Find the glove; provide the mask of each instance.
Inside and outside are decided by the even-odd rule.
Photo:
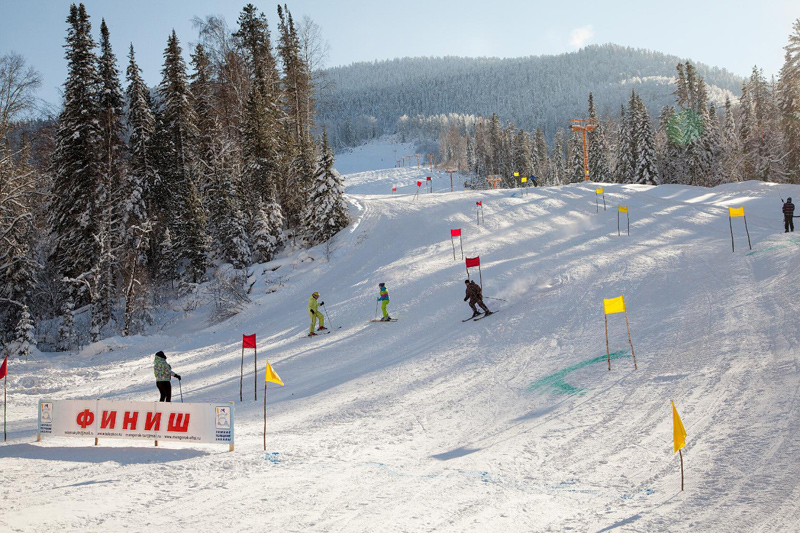
[[[326,304],[324,302],[320,302],[320,305],[323,306]]]
[[[181,376],[177,374],[175,374],[175,376],[179,381],[181,380]]]
[[[465,297],[463,301],[467,301],[468,299],[468,297]]]

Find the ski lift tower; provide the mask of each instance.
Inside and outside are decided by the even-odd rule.
[[[582,131],[584,163],[584,173],[585,181],[589,181],[588,154],[587,138],[586,133],[595,129],[597,126],[594,119],[571,119],[572,126],[571,127],[572,131]]]

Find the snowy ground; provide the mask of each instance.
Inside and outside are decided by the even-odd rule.
[[[449,175],[413,168],[376,170],[392,145],[375,145],[342,157],[354,223],[335,238],[329,263],[322,247],[255,268],[252,305],[225,323],[205,327],[200,309],[153,336],[109,339],[75,354],[36,354],[36,361],[10,361],[8,387],[9,442],[0,447],[1,531],[154,531],[177,527],[197,530],[384,532],[449,531],[797,531],[800,524],[800,366],[797,356],[800,235],[783,234],[780,196],[800,196],[800,187],[749,182],[710,189],[605,185],[607,210],[595,211],[595,184],[513,191],[450,191]],[[287,385],[268,389],[267,454],[262,449],[262,398],[236,403],[236,448],[124,441],[51,438],[36,444],[36,402],[41,398],[157,399],[152,373],[152,354],[162,348],[182,380],[184,401],[238,400],[241,334],[257,333],[261,384],[266,357]],[[449,229],[463,228],[465,254],[481,256],[486,302],[499,313],[478,322],[461,323],[471,312],[463,301],[465,270],[458,246],[454,262]],[[623,314],[608,316],[612,371],[607,371],[602,299],[625,295],[638,368],[634,371]],[[326,305],[333,334],[307,339],[306,301],[316,289]],[[687,490],[680,492],[680,463],[672,448],[671,400],[675,401],[689,436],[684,451]],[[371,323],[380,281],[387,282],[395,324]],[[753,252],[749,251],[742,219],[734,219],[736,253],[731,252],[727,206],[745,207]],[[630,236],[617,236],[617,205],[630,206]],[[416,179],[434,176],[434,193],[413,198]],[[475,225],[475,201],[483,200],[486,225]]]

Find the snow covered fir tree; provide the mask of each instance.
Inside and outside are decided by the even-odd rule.
[[[33,118],[40,76],[14,53],[0,57],[0,234],[4,243],[0,264],[0,324],[3,341],[24,350],[39,343],[50,349],[73,349],[107,336],[144,333],[167,302],[199,296],[220,267],[235,269],[242,284],[254,264],[271,261],[290,248],[326,244],[349,223],[342,176],[335,170],[334,149],[389,132],[432,148],[440,169],[454,169],[468,176],[468,187],[489,187],[487,176],[500,176],[500,187],[520,187],[515,175],[536,177],[537,185],[555,186],[584,181],[584,148],[580,134],[569,130],[569,117],[584,116],[597,126],[588,135],[588,177],[597,183],[676,184],[707,186],[751,179],[785,183],[800,183],[800,22],[794,22],[779,79],[767,79],[757,66],[745,80],[724,71],[614,45],[588,47],[571,56],[478,61],[461,58],[402,60],[320,70],[319,28],[306,18],[298,25],[287,5],[278,6],[273,23],[251,3],[243,7],[233,28],[222,17],[195,18],[196,36],[165,35],[159,83],[148,88],[131,42],[123,70],[111,45],[112,28],[102,18],[96,33],[84,4],[72,4],[67,12],[64,50],[67,72],[58,116]],[[581,72],[590,77],[605,75],[602,67],[611,57],[638,72],[649,62],[660,75],[626,79],[624,99],[619,100],[620,87],[595,81],[577,92],[575,83],[558,95],[540,89],[531,101],[514,96],[520,78],[549,85]],[[487,113],[472,84],[486,77],[487,69],[508,73],[494,90],[503,95]],[[376,82],[403,79],[392,99],[357,96]],[[460,87],[439,78],[455,72],[470,73]],[[475,111],[453,112],[452,101]],[[419,101],[429,113],[414,112]]]

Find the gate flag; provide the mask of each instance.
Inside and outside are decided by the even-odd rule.
[[[250,335],[243,335],[243,342],[242,347],[245,348],[251,348],[255,349],[256,347],[256,336],[257,335],[254,334]]]
[[[281,379],[270,365],[269,361],[267,361],[265,378],[265,382],[272,382],[283,386],[284,384]]]
[[[461,236],[461,229],[451,229],[451,237],[460,236]]]
[[[481,257],[477,256],[474,258],[466,258],[466,267],[468,268],[478,266],[480,266],[480,258]]]
[[[612,314],[616,313],[625,312],[626,310],[623,296],[618,296],[620,297],[609,299],[603,299],[604,305],[605,314]]]
[[[678,413],[673,401],[672,403],[673,419],[674,447],[674,454],[684,447],[685,447],[685,439],[687,435],[684,427]]]

